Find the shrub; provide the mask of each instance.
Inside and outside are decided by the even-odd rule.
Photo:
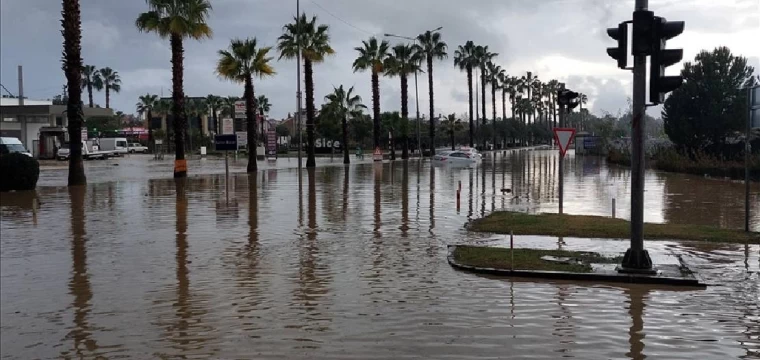
[[[39,177],[39,164],[37,160],[20,153],[13,153],[0,156],[0,183],[0,191],[5,192],[13,190],[34,190]]]

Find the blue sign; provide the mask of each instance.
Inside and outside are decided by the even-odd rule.
[[[217,151],[233,151],[237,150],[237,136],[234,134],[228,134],[224,135],[215,135],[215,146]]]
[[[596,149],[598,141],[598,137],[594,136],[587,136],[583,138],[583,145],[584,149]]]

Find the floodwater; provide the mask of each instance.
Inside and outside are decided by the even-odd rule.
[[[294,160],[282,159],[251,176],[241,173],[245,161],[232,162],[233,176],[225,182],[223,161],[210,159],[189,162],[190,179],[171,180],[171,162],[136,156],[109,162],[88,162],[88,186],[66,189],[64,169],[43,170],[37,192],[2,194],[0,210],[0,302],[1,358],[6,359],[53,358],[319,358],[330,359],[467,358],[694,359],[760,358],[760,245],[708,245],[683,242],[646,242],[656,263],[686,262],[710,288],[702,290],[489,278],[453,270],[445,261],[447,244],[468,243],[504,245],[504,237],[466,233],[463,224],[499,208],[533,212],[557,212],[556,151],[517,151],[487,159],[476,168],[431,167],[429,162],[362,163],[346,167],[321,158],[317,170],[298,172]],[[646,221],[709,224],[731,228],[743,227],[743,184],[649,171],[646,180]],[[617,199],[616,216],[628,218],[629,170],[605,165],[604,160],[569,156],[566,162],[564,210],[569,213],[611,215],[613,198]],[[625,241],[517,237],[517,246],[556,247],[618,253],[628,248]],[[753,229],[760,230],[760,189],[753,187]],[[458,208],[456,194],[460,182],[462,193]]]

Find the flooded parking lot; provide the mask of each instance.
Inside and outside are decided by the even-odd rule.
[[[316,358],[335,359],[378,358],[632,358],[760,358],[760,245],[646,242],[656,262],[686,261],[710,287],[698,290],[496,279],[455,271],[445,262],[446,245],[458,243],[503,244],[504,238],[465,232],[464,222],[502,208],[530,212],[557,212],[557,151],[517,151],[486,159],[476,168],[433,167],[424,160],[344,165],[320,158],[317,169],[299,173],[294,159],[262,164],[257,175],[244,175],[245,161],[233,162],[230,183],[225,182],[223,161],[212,159],[190,161],[190,179],[171,180],[171,163],[138,156],[103,162],[88,162],[88,186],[70,189],[65,187],[66,168],[43,170],[37,193],[2,194],[0,259],[2,358]],[[647,172],[645,221],[707,224],[730,228],[743,227],[743,184],[691,176]],[[566,213],[610,215],[614,197],[617,216],[628,218],[630,172],[593,157],[569,157],[565,177]],[[628,248],[624,241],[518,237],[518,246],[577,249],[616,253]],[[760,189],[753,187],[751,228],[760,232]],[[461,181],[462,196],[457,209],[456,191]]]

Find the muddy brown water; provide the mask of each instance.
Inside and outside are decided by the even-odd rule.
[[[3,359],[60,358],[322,358],[326,359],[467,358],[605,359],[612,358],[760,358],[760,246],[739,244],[711,245],[683,242],[647,242],[654,259],[660,263],[686,261],[710,287],[702,290],[488,278],[453,270],[445,261],[446,245],[460,243],[505,245],[504,237],[465,233],[464,222],[502,208],[533,212],[556,212],[556,153],[548,151],[509,152],[474,168],[431,167],[428,162],[362,163],[346,167],[321,158],[317,170],[298,173],[294,162],[262,163],[262,170],[254,176],[243,174],[245,161],[232,163],[233,177],[225,183],[223,162],[212,159],[190,162],[192,177],[181,181],[170,180],[171,162],[136,156],[119,160],[87,163],[89,186],[66,189],[64,168],[43,170],[37,192],[0,194],[0,307]],[[709,224],[731,228],[743,227],[743,184],[648,171],[646,182],[646,221]],[[606,165],[602,159],[570,157],[567,165],[565,209],[568,213],[610,215],[612,197],[617,199],[617,216],[628,217],[629,170]],[[626,250],[626,241],[517,237],[518,246],[577,249],[616,253]],[[760,189],[753,187],[753,214],[760,212]],[[752,217],[752,229],[760,231],[760,215]],[[461,181],[460,209],[455,194]]]

